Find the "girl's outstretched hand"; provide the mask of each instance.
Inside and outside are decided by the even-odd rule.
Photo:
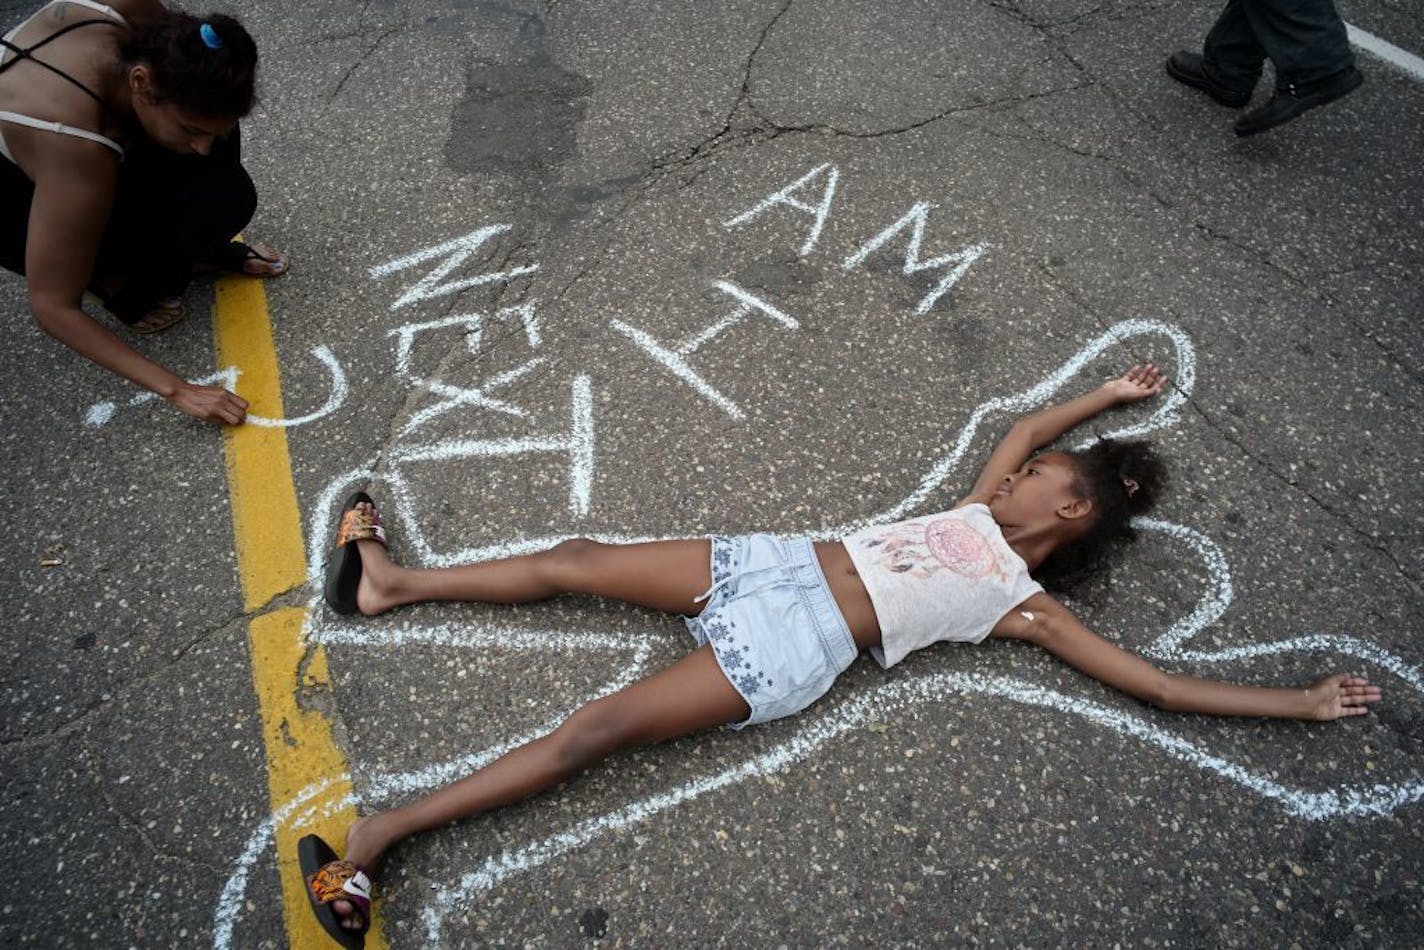
[[[1381,700],[1381,689],[1369,683],[1366,679],[1345,674],[1334,674],[1323,678],[1312,684],[1307,691],[1309,698],[1309,714],[1306,718],[1322,721],[1327,721],[1349,716],[1359,716],[1367,713],[1367,705]]]
[[[1142,400],[1159,394],[1168,380],[1156,365],[1151,363],[1144,365],[1135,365],[1123,376],[1104,383],[1102,388],[1118,403]]]

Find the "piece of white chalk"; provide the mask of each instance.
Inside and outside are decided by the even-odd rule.
[[[1030,611],[1025,610],[1019,612],[1024,619],[1029,622],[1033,622],[1035,619],[1035,614]]]

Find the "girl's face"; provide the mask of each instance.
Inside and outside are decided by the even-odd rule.
[[[1075,491],[1076,470],[1068,457],[1060,453],[1047,453],[1028,460],[1019,471],[1004,477],[991,498],[989,506],[998,523],[1023,526],[1051,518],[1081,518],[1092,506]]]
[[[236,119],[220,118],[198,115],[185,110],[170,102],[161,101],[155,94],[150,75],[145,67],[141,65],[133,68],[130,74],[133,111],[145,133],[153,142],[168,150],[182,154],[209,155],[217,140],[229,134],[237,124]]]

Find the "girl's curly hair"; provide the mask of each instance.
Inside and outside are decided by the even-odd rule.
[[[144,63],[151,71],[156,101],[172,103],[187,112],[208,117],[243,118],[256,104],[257,45],[243,26],[233,17],[215,13],[200,18],[177,10],[167,10],[136,21],[120,45],[120,58],[125,67]],[[206,41],[202,27],[208,26],[207,37],[215,39],[216,49]]]
[[[1057,588],[1073,587],[1094,569],[1102,566],[1117,542],[1135,540],[1136,534],[1130,521],[1151,509],[1168,484],[1168,474],[1165,465],[1147,442],[1102,439],[1087,449],[1064,452],[1075,470],[1074,489],[1094,506],[1090,525],[1083,536],[1057,549],[1038,570],[1042,580]]]

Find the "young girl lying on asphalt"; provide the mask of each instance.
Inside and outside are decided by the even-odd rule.
[[[369,922],[371,870],[390,846],[416,833],[503,806],[549,788],[622,749],[654,743],[724,724],[738,728],[798,713],[818,700],[863,649],[888,668],[915,650],[943,640],[977,643],[991,636],[1034,642],[1089,676],[1162,709],[1222,715],[1328,720],[1365,714],[1381,691],[1361,678],[1335,673],[1304,688],[1254,688],[1165,672],[1089,630],[1030,577],[1051,558],[1090,556],[1106,542],[1131,536],[1130,518],[1148,510],[1165,481],[1163,467],[1145,444],[1101,441],[1086,451],[1032,454],[1081,422],[1112,406],[1155,397],[1166,381],[1150,363],[1071,401],[1019,419],[991,455],[970,492],[953,510],[862,530],[833,543],[763,535],[611,545],[577,538],[540,553],[438,570],[403,569],[388,558],[380,518],[365,492],[348,500],[326,579],[326,600],[337,612],[375,615],[403,604],[435,600],[521,603],[566,593],[593,594],[683,615],[698,647],[665,670],[578,709],[553,732],[414,802],[361,818],[347,831],[345,861],[314,835],[303,839],[298,850],[313,907],[328,933],[348,946],[359,946]]]

